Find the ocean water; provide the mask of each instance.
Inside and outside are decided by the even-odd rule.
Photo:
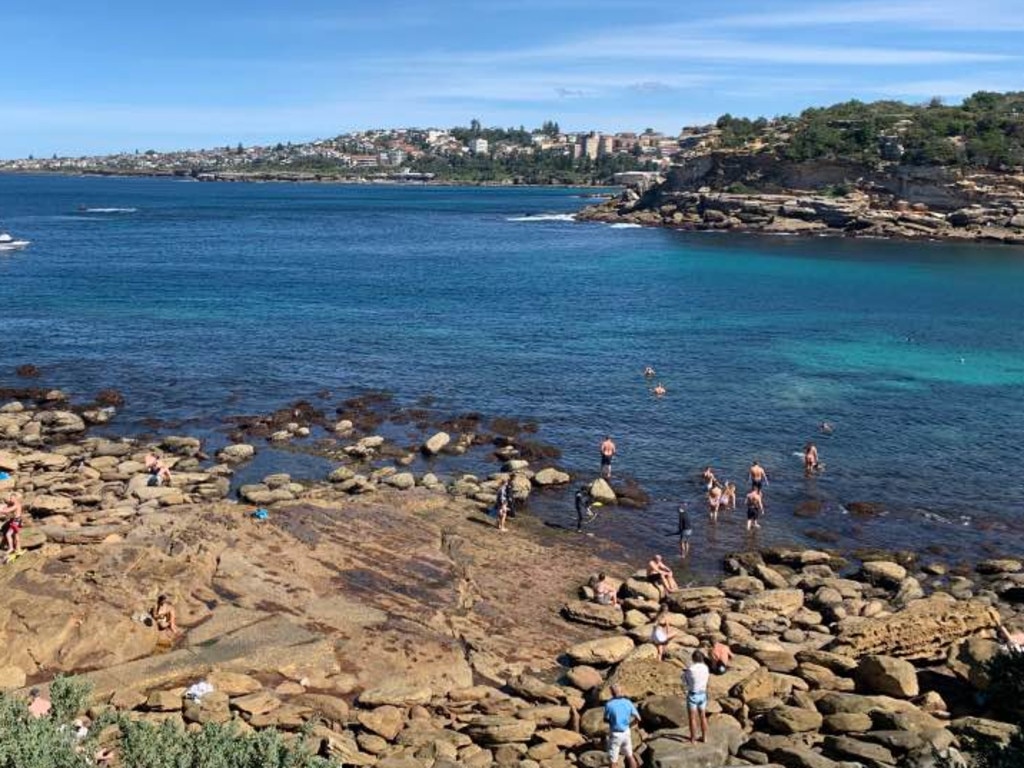
[[[752,545],[797,544],[930,550],[954,560],[1016,550],[1024,543],[1024,476],[1017,468],[1024,423],[1024,249],[989,246],[699,234],[576,223],[568,215],[588,203],[579,190],[268,184],[205,184],[170,180],[0,176],[0,228],[33,241],[26,251],[0,255],[0,386],[19,386],[15,366],[30,362],[44,371],[42,382],[87,398],[103,387],[120,388],[129,400],[111,429],[139,432],[148,417],[178,421],[177,432],[202,432],[222,441],[224,416],[268,411],[328,389],[325,408],[365,390],[388,390],[403,404],[431,397],[437,409],[535,420],[539,438],[563,449],[560,465],[586,478],[596,473],[597,444],[609,433],[619,446],[616,476],[634,478],[655,500],[647,510],[605,509],[592,528],[596,540],[618,541],[637,553],[672,550],[676,503],[685,499],[696,517],[693,569],[712,569],[724,552]],[[705,521],[696,476],[706,463],[745,489],[747,468],[754,457],[769,469],[768,516],[756,538],[747,537],[739,510],[712,526]],[[542,494],[533,506],[556,537],[573,521],[568,493]],[[325,463],[267,452],[252,471],[284,466],[298,476],[322,477]],[[799,450],[815,439],[827,470],[814,480],[803,479]],[[650,363],[669,394],[655,400],[640,372]],[[846,511],[856,501],[878,503],[881,514],[861,517]],[[836,427],[830,437],[817,433],[823,419]]]

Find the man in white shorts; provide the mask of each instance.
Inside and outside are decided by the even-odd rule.
[[[638,768],[638,762],[634,755],[630,729],[633,722],[639,720],[639,713],[632,701],[622,695],[619,685],[613,685],[611,691],[613,698],[605,705],[604,718],[609,725],[610,731],[608,743],[608,755],[612,768],[618,768],[618,760],[620,752],[625,758],[626,765],[630,768]]]

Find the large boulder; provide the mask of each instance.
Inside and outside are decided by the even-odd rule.
[[[871,654],[911,659],[933,659],[942,657],[949,646],[982,630],[996,627],[1000,620],[998,612],[990,606],[976,601],[958,601],[935,596],[914,601],[901,611],[887,616],[842,625],[839,634],[825,649],[842,655],[858,657]]]
[[[489,716],[485,715],[476,717],[466,725],[465,731],[477,744],[488,745],[515,743],[526,743],[532,738],[536,730],[536,723],[530,720],[504,716]]]
[[[799,589],[772,589],[749,596],[743,600],[742,611],[748,615],[756,617],[764,616],[769,617],[782,615],[788,617],[793,615],[803,607],[804,592]]]
[[[443,431],[435,434],[425,441],[421,449],[423,453],[429,456],[433,456],[439,453],[450,443],[451,439],[449,434]]]
[[[250,460],[255,454],[255,446],[246,443],[230,444],[222,449],[217,453],[217,459],[223,463],[230,464],[235,464],[244,462]]]
[[[737,721],[728,715],[712,715],[709,719],[709,730],[706,743],[690,744],[688,727],[658,731],[646,744],[645,764],[653,768],[718,768],[727,764],[731,755],[737,752],[743,737],[741,727]]]
[[[898,588],[900,584],[907,576],[907,572],[904,567],[896,563],[888,561],[873,561],[862,564],[862,578],[873,585],[891,588]]]
[[[608,482],[602,478],[597,478],[590,484],[589,491],[590,496],[593,501],[605,504],[615,504],[618,498]]]
[[[575,664],[583,664],[605,666],[620,662],[636,647],[632,639],[626,636],[613,636],[615,637],[601,638],[579,643],[567,649],[566,654]]]
[[[572,601],[562,606],[562,614],[567,620],[605,629],[612,629],[621,625],[623,621],[623,613],[618,607],[583,601]]]
[[[667,596],[666,603],[675,611],[690,616],[716,611],[720,612],[725,610],[727,606],[727,600],[724,592],[716,587],[694,587],[680,589]]]
[[[533,484],[540,486],[544,486],[563,485],[569,483],[571,479],[569,474],[552,467],[548,467],[540,470],[533,476]]]
[[[765,717],[765,724],[772,732],[782,734],[793,734],[813,731],[817,731],[822,725],[823,719],[821,714],[815,710],[785,705],[770,710]]]
[[[859,689],[868,694],[878,694],[907,699],[917,696],[919,692],[917,672],[914,666],[906,660],[877,655],[870,655],[861,658],[854,675]]]

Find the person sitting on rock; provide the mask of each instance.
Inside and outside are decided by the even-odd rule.
[[[663,597],[667,594],[676,591],[678,587],[671,569],[664,563],[661,555],[657,554],[647,563],[647,580],[658,588],[659,594]]]
[[[155,452],[148,452],[144,459],[145,468],[150,477],[148,485],[152,486],[171,485],[171,474],[169,468],[160,458]]]
[[[19,496],[15,494],[11,494],[7,497],[5,505],[0,509],[0,513],[8,518],[3,525],[3,536],[7,550],[7,559],[12,559],[22,553],[21,547],[20,532],[23,526],[23,506]]]
[[[665,651],[671,641],[678,633],[669,625],[668,616],[668,610],[667,606],[662,606],[655,618],[654,625],[651,636],[651,642],[654,644],[657,651],[657,657],[659,661],[663,660]]]
[[[176,623],[176,612],[169,598],[165,593],[158,596],[156,605],[151,613],[155,626],[162,632],[168,632],[172,635],[178,634],[179,630]]]
[[[597,580],[594,585],[595,601],[603,605],[618,606],[618,600],[615,587],[607,578],[606,573],[600,572],[597,576]]]
[[[721,636],[716,636],[714,640],[708,655],[710,671],[718,675],[725,674],[733,657],[733,653],[727,644],[725,644]]]

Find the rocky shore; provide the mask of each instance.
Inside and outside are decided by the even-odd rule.
[[[168,435],[152,441],[92,436],[89,429],[115,417],[117,397],[74,407],[60,391],[6,392],[0,415],[0,493],[18,492],[26,510],[22,557],[0,568],[0,687],[16,691],[64,672],[84,675],[93,684],[92,716],[111,706],[146,721],[190,727],[230,722],[245,730],[272,726],[297,735],[310,720],[313,749],[345,764],[405,768],[517,766],[521,768],[596,768],[604,763],[602,705],[616,683],[640,706],[642,758],[648,768],[695,766],[931,766],[973,734],[1008,738],[1014,726],[994,718],[979,696],[988,686],[983,663],[1000,651],[992,629],[1019,616],[1024,570],[1019,560],[992,560],[953,574],[943,563],[901,555],[854,564],[831,552],[777,549],[731,555],[717,585],[686,587],[661,600],[657,590],[613,552],[597,552],[580,537],[551,537],[537,521],[520,515],[509,534],[498,534],[486,514],[499,483],[510,478],[519,497],[570,478],[543,458],[530,463],[526,439],[498,439],[502,468],[487,477],[417,475],[407,469],[410,453],[371,431],[372,419],[356,407],[331,424],[339,466],[324,481],[300,483],[281,473],[238,487],[236,502],[230,476],[267,441],[286,444],[321,418],[298,407],[238,424],[237,442],[209,457],[196,437]],[[728,673],[711,678],[711,737],[707,744],[689,745],[679,674],[693,649],[722,636],[737,654]],[[464,450],[479,437],[469,418],[424,440],[420,453]],[[183,633],[175,638],[152,627],[147,614],[160,592],[170,595]],[[620,577],[621,608],[596,604],[586,582],[599,569]],[[650,642],[652,617],[664,605],[677,634],[661,662]],[[150,486],[142,458],[156,448],[173,475],[170,485]],[[199,680],[214,689],[197,700],[184,695]],[[251,516],[256,505],[267,511],[266,521]]]
[[[649,188],[629,188],[614,200],[580,211],[577,220],[661,226],[690,231],[729,231],[770,234],[828,235],[921,240],[973,241],[1024,245],[1024,177],[1004,174],[978,173],[963,177],[940,169],[923,178],[900,168],[882,176],[862,168],[768,169],[745,164],[734,158],[716,158],[695,169],[684,168]],[[781,176],[766,184],[763,175],[770,172]]]

